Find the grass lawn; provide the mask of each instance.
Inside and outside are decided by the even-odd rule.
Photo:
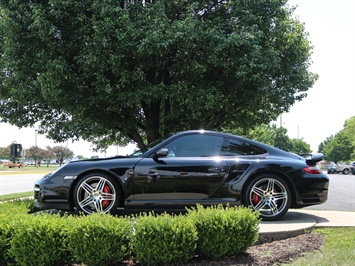
[[[0,202],[3,201],[15,200],[16,199],[32,197],[34,196],[34,192],[33,191],[29,191],[27,192],[15,193],[11,194],[3,195],[0,196]]]
[[[20,168],[9,168],[5,166],[0,165],[0,175],[23,174],[21,173],[32,174],[38,174],[47,173],[51,172],[55,170],[60,166],[58,165],[49,165],[47,168],[47,165],[42,165],[38,167],[32,166],[27,166]]]
[[[354,227],[344,228],[327,228],[317,229],[313,231],[317,233],[323,234],[325,238],[325,242],[321,250],[312,252],[304,257],[299,258],[290,264],[281,264],[284,265],[303,266],[314,265],[331,266],[336,265],[340,265],[344,266],[349,265],[354,265],[355,259],[355,225]]]

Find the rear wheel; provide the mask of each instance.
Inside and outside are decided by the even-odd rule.
[[[348,175],[349,173],[349,169],[345,169],[341,172],[345,175]]]
[[[258,177],[253,180],[248,186],[245,192],[244,197],[246,205],[251,206],[255,211],[259,211],[260,215],[263,220],[276,220],[280,218],[285,215],[289,208],[291,204],[291,195],[290,191],[286,182],[279,177],[275,175],[270,174],[266,174]]]
[[[114,179],[107,175],[100,173],[91,174],[84,177],[77,183],[74,189],[74,203],[76,207],[79,212],[83,212],[89,214],[96,212],[112,212],[116,210],[118,205],[120,202],[120,191]]]

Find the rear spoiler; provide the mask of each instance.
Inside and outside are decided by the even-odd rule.
[[[311,153],[307,153],[305,154],[300,154],[300,156],[306,159],[306,161],[307,165],[311,166],[315,166],[317,162],[319,162],[323,159],[324,155],[321,153],[309,154]]]

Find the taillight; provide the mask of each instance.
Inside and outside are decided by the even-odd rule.
[[[323,173],[318,167],[312,166],[308,166],[304,168],[304,171],[310,174],[323,174]]]

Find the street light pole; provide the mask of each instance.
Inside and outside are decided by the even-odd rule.
[[[280,116],[280,149],[282,149],[282,113]]]

